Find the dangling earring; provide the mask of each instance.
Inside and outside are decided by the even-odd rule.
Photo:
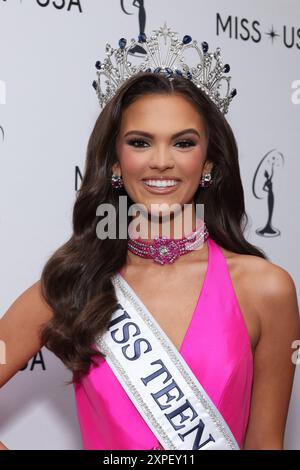
[[[212,178],[211,173],[208,173],[201,177],[201,179],[199,185],[201,187],[205,187],[203,188],[209,187],[212,183],[213,182]]]
[[[112,188],[117,190],[123,187],[123,181],[122,177],[115,174],[112,174],[111,181]]]

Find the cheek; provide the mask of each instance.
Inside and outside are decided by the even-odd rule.
[[[203,153],[199,149],[189,153],[189,155],[182,155],[182,158],[177,160],[177,166],[180,172],[187,177],[194,179],[198,179],[203,167],[205,159]]]
[[[120,162],[122,169],[122,174],[126,177],[130,177],[131,175],[136,176],[144,169],[145,165],[145,159],[141,158],[143,157],[132,153],[130,149],[126,148],[124,148],[120,153]]]

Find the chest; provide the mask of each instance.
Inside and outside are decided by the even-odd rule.
[[[182,269],[177,272],[171,271],[159,272],[154,275],[144,273],[128,269],[121,274],[140,299],[179,351],[194,314],[198,303],[202,295],[205,284],[207,263],[196,264],[186,269]]]

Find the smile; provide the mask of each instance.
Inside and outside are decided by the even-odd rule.
[[[175,180],[143,180],[143,183],[147,190],[153,193],[169,193],[175,190],[179,184],[179,181]]]

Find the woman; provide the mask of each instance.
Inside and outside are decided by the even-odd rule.
[[[120,307],[114,279],[127,289],[165,335],[165,339],[206,393],[212,410],[223,420],[227,433],[240,449],[283,449],[284,431],[293,381],[295,366],[291,359],[293,341],[300,338],[299,317],[295,285],[290,275],[283,269],[267,260],[263,252],[245,240],[243,234],[246,218],[236,143],[230,126],[213,102],[190,81],[180,77],[170,80],[162,75],[144,72],[128,79],[106,106],[98,118],[89,141],[84,176],[74,207],[72,236],[48,261],[39,280],[18,298],[0,321],[0,337],[6,342],[8,362],[0,370],[0,384],[4,384],[45,344],[73,371],[79,419],[85,449],[147,449],[164,448],[151,423],[134,402],[112,367],[97,347],[97,339],[105,336],[112,325],[112,316]],[[192,231],[202,243],[200,248],[180,253],[173,262],[160,263],[152,257],[143,257],[154,238],[141,237],[145,252],[140,252],[134,236],[100,239],[97,235],[97,207],[103,203],[111,203],[116,210],[117,234],[122,227],[119,222],[121,194],[130,204],[137,203],[144,207],[143,219],[156,228],[161,236],[166,214],[157,212],[156,204],[187,206],[191,209]],[[170,220],[170,239],[179,241],[180,226],[175,224],[179,212],[173,211]],[[205,232],[202,225],[197,233],[196,206],[199,202],[205,206]],[[126,344],[125,331],[115,329],[115,344]],[[136,219],[129,216],[127,226]],[[181,413],[182,422],[189,418]],[[132,314],[122,309],[123,316]]]

